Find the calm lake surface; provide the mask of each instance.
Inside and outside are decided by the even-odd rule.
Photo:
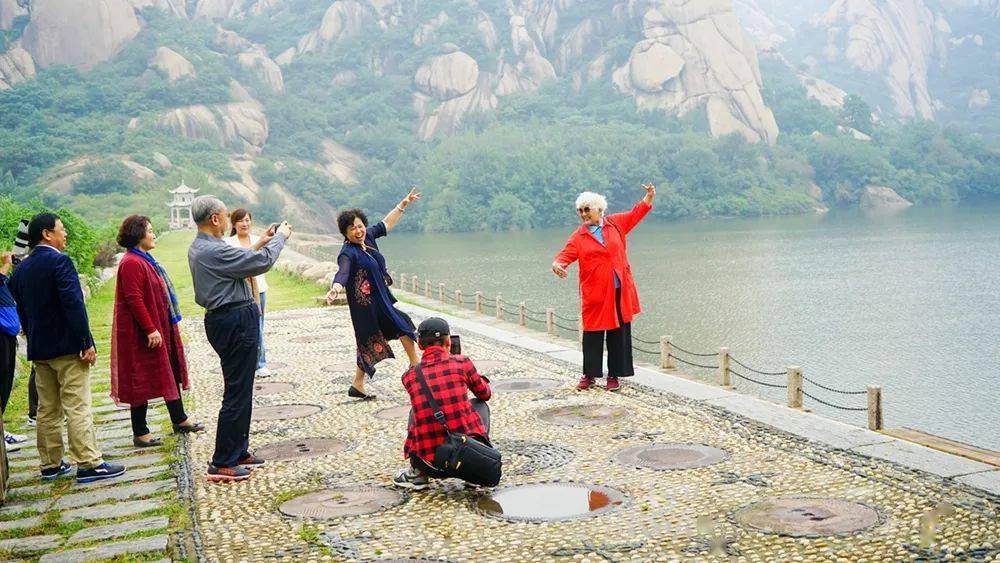
[[[862,391],[870,383],[882,384],[887,427],[907,426],[1000,451],[1000,205],[994,203],[948,207],[914,208],[895,215],[872,216],[844,211],[823,215],[756,219],[730,219],[667,223],[644,222],[629,236],[629,254],[644,311],[633,324],[634,334],[651,342],[668,333],[678,345],[695,352],[711,352],[727,345],[736,359],[764,371],[781,371],[790,364],[803,366],[804,375],[831,387]],[[433,235],[394,233],[381,244],[391,270],[428,278],[471,296],[477,290],[490,297],[500,293],[514,308],[521,299],[538,311],[553,306],[561,316],[576,317],[579,309],[576,267],[567,280],[558,280],[550,271],[551,260],[575,225],[570,215],[564,228],[500,234],[490,233]],[[837,411],[806,398],[806,407],[858,425],[866,425],[866,414]],[[833,395],[806,383],[806,392],[844,406],[865,407],[865,397]],[[740,381],[739,389],[767,396],[770,390]],[[692,368],[689,372],[714,380],[714,372]],[[783,384],[784,377],[759,378]]]

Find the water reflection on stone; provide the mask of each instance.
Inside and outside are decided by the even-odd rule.
[[[574,483],[544,483],[509,487],[495,492],[488,497],[479,498],[476,505],[480,511],[490,515],[510,520],[525,521],[552,521],[567,520],[594,515],[612,510],[623,503],[626,497],[620,492],[604,487]]]

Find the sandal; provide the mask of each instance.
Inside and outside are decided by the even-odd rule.
[[[148,440],[142,440],[137,437],[133,437],[133,443],[135,447],[143,448],[160,446],[162,443],[162,439],[158,437],[153,437]]]
[[[173,424],[172,426],[174,433],[195,433],[200,432],[205,430],[204,425],[200,422],[189,425]]]

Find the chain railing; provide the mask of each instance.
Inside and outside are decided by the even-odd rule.
[[[757,369],[732,356],[728,348],[722,347],[716,352],[695,352],[677,345],[669,335],[661,336],[659,340],[649,340],[632,334],[632,347],[634,351],[659,358],[660,368],[667,370],[677,369],[678,362],[688,367],[716,371],[719,385],[733,388],[733,377],[750,384],[770,389],[785,389],[787,394],[787,407],[802,409],[806,398],[820,405],[842,411],[868,413],[868,428],[881,431],[883,425],[881,387],[871,384],[864,390],[843,390],[821,383],[803,375],[800,366],[788,366],[784,371]],[[559,336],[561,331],[572,333],[582,342],[583,329],[581,317],[569,317],[558,313],[552,308],[539,310],[528,307],[525,301],[514,304],[498,295],[492,298],[484,297],[480,291],[465,297],[460,289],[453,289],[440,282],[434,286],[429,280],[424,279],[422,296],[462,307],[470,306],[479,314],[494,314],[497,319],[515,321],[522,326],[528,326],[529,322],[545,327],[545,331],[552,336]],[[828,397],[816,396],[824,393],[846,397],[867,396],[867,405],[863,407],[841,404]],[[408,277],[404,272],[399,278],[401,287],[419,295],[420,289],[417,276]],[[812,394],[804,388],[806,384],[814,388]],[[658,350],[652,350],[649,346],[658,346]],[[784,377],[777,382],[771,378]],[[395,279],[397,275],[393,271],[390,275]]]

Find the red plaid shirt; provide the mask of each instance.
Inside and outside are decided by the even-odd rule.
[[[482,422],[471,406],[467,391],[471,391],[476,397],[485,401],[491,397],[491,390],[487,380],[478,373],[471,360],[461,355],[451,355],[443,346],[432,346],[423,351],[421,366],[424,378],[445,415],[449,429],[454,432],[486,435]],[[414,455],[431,464],[434,460],[434,449],[445,441],[445,430],[434,417],[434,413],[417,378],[415,370],[411,367],[402,375],[402,384],[409,394],[414,416],[404,444],[404,458]]]

